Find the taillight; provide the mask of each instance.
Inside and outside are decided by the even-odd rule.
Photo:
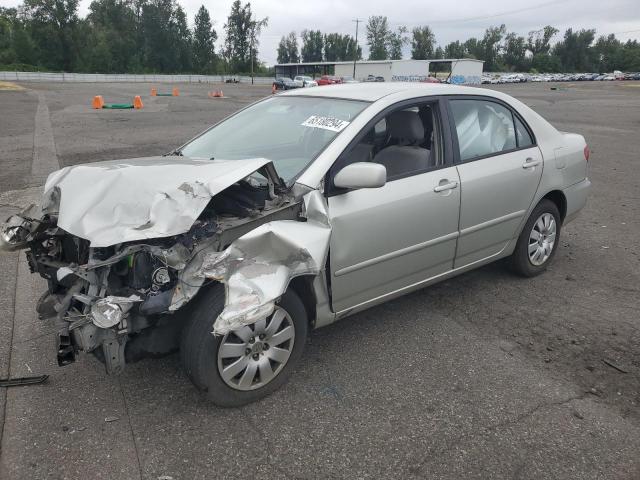
[[[588,146],[589,145],[585,145],[584,150],[584,157],[587,162],[589,161],[590,155],[590,150]]]

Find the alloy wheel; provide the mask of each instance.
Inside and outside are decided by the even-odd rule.
[[[223,381],[231,388],[243,391],[255,390],[264,386],[274,379],[282,370],[287,363],[293,349],[295,336],[295,329],[291,316],[281,306],[276,306],[273,314],[251,325],[245,326],[224,336],[218,349],[218,370]]]
[[[557,230],[556,221],[552,213],[544,212],[537,220],[534,224],[529,236],[528,253],[530,262],[535,266],[539,266],[545,263],[550,257],[553,251],[555,245]]]

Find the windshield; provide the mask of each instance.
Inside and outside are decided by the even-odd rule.
[[[183,155],[195,158],[234,160],[253,158],[267,158],[273,162],[279,175],[287,182],[295,178],[368,104],[362,101],[344,100],[328,98],[286,96],[269,98],[250,107],[225,120],[187,144],[181,151]]]

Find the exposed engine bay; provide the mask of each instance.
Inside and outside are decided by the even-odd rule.
[[[130,182],[113,195],[93,196],[97,211],[83,204],[80,216],[71,217],[65,207],[82,201],[89,186],[74,192],[70,180],[78,182],[80,175],[71,166],[53,173],[47,182],[42,207],[33,206],[10,218],[0,231],[2,247],[6,250],[25,249],[30,270],[47,280],[48,288],[35,307],[41,319],[53,319],[57,326],[58,363],[62,366],[74,361],[78,351],[90,352],[104,362],[108,373],[120,372],[126,363],[148,356],[158,356],[176,349],[186,304],[208,283],[219,281],[227,284],[227,302],[224,319],[217,320],[212,333],[225,333],[239,325],[251,323],[272,308],[292,277],[302,274],[318,274],[326,257],[329,231],[326,218],[318,217],[317,201],[304,196],[316,191],[299,192],[297,196],[278,178],[271,162],[261,161],[234,161],[228,170],[237,172],[215,188],[199,180],[194,182],[163,173],[162,181],[175,185],[186,196],[184,202],[175,201],[175,190],[158,188],[156,193],[150,192],[150,205],[141,204],[142,195],[133,194],[130,203],[123,196],[126,188],[148,188],[154,180],[153,171],[143,179],[131,177]],[[259,257],[259,252],[247,253],[259,235],[271,238],[271,246],[281,243],[283,252],[292,249],[296,254],[262,258],[273,270],[273,278],[262,272],[262,281],[247,281]],[[287,236],[294,223],[313,228],[314,218],[325,235],[316,248],[318,234],[307,235],[307,239],[316,238],[308,248]],[[198,174],[216,174],[205,170],[224,163],[210,162],[205,167],[195,160],[179,159],[179,168],[194,167]],[[115,170],[121,184],[126,166],[95,164],[97,174]],[[117,213],[119,208],[126,212],[118,219],[105,218],[104,225],[97,223],[110,210]],[[169,235],[175,227],[174,216],[181,225],[191,224],[184,232]],[[115,228],[108,223],[117,224],[119,243],[111,243]],[[144,223],[133,227],[124,220],[133,217]],[[195,219],[185,218],[185,211],[193,212]],[[177,203],[166,209],[167,198]],[[313,210],[309,219],[306,210],[310,204]],[[258,169],[245,175],[258,164]],[[137,205],[140,212],[131,212]]]

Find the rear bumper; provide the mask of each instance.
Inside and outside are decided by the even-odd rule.
[[[567,210],[564,222],[562,223],[566,224],[575,219],[579,212],[586,204],[588,194],[591,188],[591,181],[586,177],[584,180],[573,185],[563,190],[567,204]]]

